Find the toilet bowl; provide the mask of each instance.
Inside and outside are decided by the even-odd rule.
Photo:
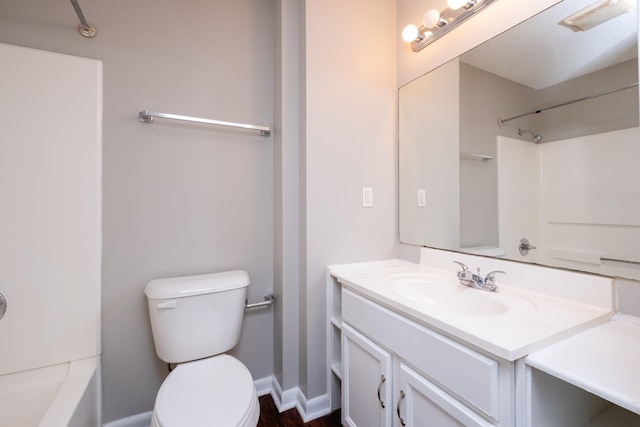
[[[256,426],[259,416],[259,403],[251,376],[247,368],[235,358],[227,355],[221,355],[178,365],[165,380],[158,392],[152,418],[152,427],[211,427],[215,426],[252,427]]]
[[[145,288],[156,352],[161,360],[176,365],[162,384],[156,398],[152,418],[152,427],[255,427],[258,423],[260,408],[253,380],[249,371],[238,359],[224,353],[238,344],[244,312],[246,289],[249,284],[249,276],[245,271],[237,270],[227,272],[153,280]]]

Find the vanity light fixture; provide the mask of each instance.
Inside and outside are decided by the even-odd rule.
[[[403,29],[402,34],[403,40],[410,43],[413,51],[418,52],[428,45],[442,36],[463,22],[474,14],[485,8],[496,0],[447,0],[447,8],[440,12],[435,9],[430,9],[424,14],[423,19],[422,26],[418,27],[412,24],[408,25]]]

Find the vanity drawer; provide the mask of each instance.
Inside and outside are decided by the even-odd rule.
[[[343,288],[342,295],[342,317],[344,321],[403,359],[444,389],[491,419],[498,422],[500,414],[500,393],[499,362],[465,347],[361,296]]]

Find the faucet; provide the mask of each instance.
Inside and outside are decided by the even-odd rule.
[[[461,267],[461,270],[456,273],[461,285],[462,284],[469,287],[492,292],[497,292],[499,291],[495,282],[495,275],[499,273],[506,274],[504,271],[498,271],[498,270],[489,272],[484,278],[480,275],[480,268],[477,268],[477,274],[472,273],[466,265],[457,261],[452,261]]]

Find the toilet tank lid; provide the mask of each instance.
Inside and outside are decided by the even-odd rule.
[[[249,277],[247,272],[242,270],[231,271],[189,276],[156,279],[149,282],[145,288],[145,293],[148,298],[153,299],[171,299],[218,292],[247,287],[250,282]]]

